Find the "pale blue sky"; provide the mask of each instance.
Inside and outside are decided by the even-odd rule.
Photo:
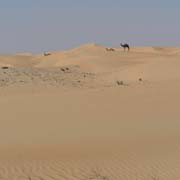
[[[57,50],[71,48],[78,45],[90,42],[111,46],[118,46],[120,42],[126,42],[132,45],[180,45],[180,0],[0,0],[0,53],[6,53],[29,52],[37,53],[50,50]]]

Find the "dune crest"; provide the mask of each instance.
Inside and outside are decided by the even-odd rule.
[[[113,48],[114,50],[115,51],[108,54],[107,51],[108,47],[101,46],[94,43],[89,43],[70,50],[63,51],[59,51],[51,52],[50,56],[45,57],[42,53],[42,55],[33,55],[29,53],[25,53],[13,55],[0,55],[0,63],[1,67],[4,64],[11,66],[20,66],[43,67],[47,68],[56,67],[60,66],[64,64],[68,65],[73,64],[80,65],[84,63],[82,62],[89,63],[99,63],[99,60],[103,67],[103,63],[107,63],[107,59],[108,59],[112,59],[112,62],[115,58],[116,59],[122,62],[125,58],[128,62],[128,58],[134,58],[135,61],[138,58],[148,57],[153,57],[158,55],[163,57],[164,56],[169,55],[176,56],[180,55],[180,48],[178,47],[133,47],[131,48],[131,52],[127,53],[124,53],[122,48]],[[110,60],[109,61],[109,66],[111,66],[111,64]]]

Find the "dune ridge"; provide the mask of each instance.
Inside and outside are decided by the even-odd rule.
[[[46,57],[45,58],[43,54],[35,55],[30,54],[26,53],[25,54],[7,55],[0,55],[0,60],[1,66],[6,65],[20,67],[24,66],[39,67],[59,67],[59,66],[67,64],[68,65],[72,64],[81,65],[85,60],[85,63],[90,63],[89,61],[98,63],[103,57],[104,61],[105,62],[101,61],[103,67],[103,63],[107,63],[107,58],[110,57],[114,59],[119,59],[119,61],[123,59],[124,58],[127,60],[132,57],[135,60],[144,56],[149,57],[153,57],[158,55],[163,57],[169,55],[174,56],[179,55],[180,51],[180,47],[131,47],[131,51],[128,55],[124,53],[122,48],[114,48],[115,52],[107,52],[106,47],[98,45],[97,45],[93,43],[91,44],[86,44],[79,47],[71,50],[50,52],[52,54]]]

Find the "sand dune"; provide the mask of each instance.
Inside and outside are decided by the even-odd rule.
[[[180,130],[180,110],[180,47],[132,47],[130,52],[125,52],[120,48],[115,47],[113,51],[107,51],[105,47],[94,44],[87,44],[71,50],[51,52],[49,56],[28,54],[0,55],[0,155],[0,179],[57,180],[114,180],[125,179],[140,180],[144,179],[155,180],[161,179],[166,180],[175,180],[180,178]]]

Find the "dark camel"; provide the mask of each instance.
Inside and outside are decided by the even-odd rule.
[[[120,46],[124,48],[124,52],[126,49],[127,48],[129,52],[130,48],[131,47],[127,44],[120,44]]]

